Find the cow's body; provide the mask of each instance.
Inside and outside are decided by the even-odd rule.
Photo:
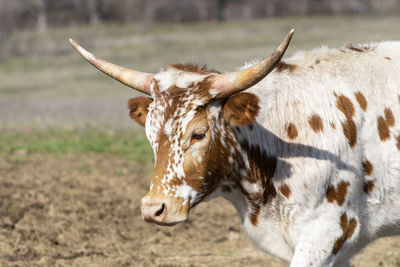
[[[341,49],[322,49],[298,53],[284,62],[272,63],[275,68],[265,79],[254,78],[255,82],[247,82],[258,69],[252,67],[251,71],[225,76],[189,65],[169,65],[156,75],[140,74],[140,90],[152,95],[152,99],[138,98],[130,100],[131,116],[138,122],[146,125],[146,133],[156,156],[155,170],[149,193],[142,199],[142,213],[146,220],[162,224],[173,224],[187,219],[190,209],[203,200],[222,195],[234,204],[242,221],[244,230],[253,244],[259,248],[289,262],[291,266],[349,266],[348,259],[372,240],[382,236],[400,234],[400,123],[396,119],[400,118],[400,42],[385,42],[363,46],[352,46]],[[85,51],[80,51],[92,64],[124,83],[127,81],[95,64],[104,64]],[[246,93],[237,93],[247,88]],[[234,92],[230,94],[226,87]]]
[[[296,250],[307,249],[312,253],[301,253],[295,262],[318,262],[316,255],[328,256],[343,231],[340,226],[342,214],[346,214],[348,221],[354,218],[355,229],[342,254],[344,259],[355,253],[370,241],[381,236],[399,234],[400,214],[400,113],[400,42],[386,42],[368,45],[369,49],[322,49],[299,53],[286,61],[287,65],[280,70],[276,69],[262,81],[247,91],[259,95],[261,108],[253,129],[247,128],[236,133],[237,138],[259,147],[268,155],[277,157],[278,161],[273,180],[278,195],[260,209],[257,226],[251,223],[251,205],[238,209],[246,233],[256,246],[290,262]],[[226,196],[238,207],[242,207],[244,199],[237,196]],[[293,266],[307,266],[299,264],[292,262]]]

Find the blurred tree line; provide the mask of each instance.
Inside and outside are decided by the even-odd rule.
[[[115,23],[150,22],[192,22],[208,20],[217,20],[222,21],[227,20],[261,18],[292,15],[323,14],[333,14],[386,13],[398,13],[400,9],[400,0],[0,0],[0,49],[7,38],[14,30],[25,29],[40,31],[46,31],[49,27],[66,26],[76,24],[98,24],[111,22]]]
[[[193,22],[203,20],[224,20],[261,18],[277,16],[313,14],[356,13],[396,12],[400,11],[400,0],[0,0],[0,23],[1,31],[5,32],[20,28],[35,28],[39,31],[45,30],[50,26],[57,26],[73,24],[96,24],[106,22],[128,23],[133,22]]]

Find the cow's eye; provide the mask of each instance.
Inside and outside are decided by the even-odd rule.
[[[196,143],[201,141],[202,140],[206,137],[207,129],[205,128],[198,128],[194,130],[193,130],[190,141],[190,146],[191,146]]]
[[[205,133],[193,133],[192,137],[192,141],[197,141],[201,140],[205,137]]]

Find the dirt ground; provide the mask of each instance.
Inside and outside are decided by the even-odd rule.
[[[162,227],[143,222],[140,215],[139,200],[147,191],[151,169],[150,163],[138,164],[117,156],[91,154],[49,155],[26,155],[22,153],[12,157],[4,156],[0,158],[0,266],[227,266],[285,266],[280,262],[257,250],[251,245],[242,232],[240,222],[232,206],[223,199],[216,199],[198,206],[191,214],[189,221],[173,227]],[[371,245],[353,260],[353,266],[400,266],[400,238],[385,238]]]

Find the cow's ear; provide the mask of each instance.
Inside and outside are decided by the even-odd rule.
[[[129,100],[128,105],[130,110],[130,114],[129,112],[130,117],[143,126],[145,125],[146,118],[148,111],[148,107],[153,101],[153,99],[145,97],[137,97]]]
[[[253,123],[257,115],[260,108],[258,104],[260,99],[255,95],[250,93],[240,93],[235,95],[234,95],[229,98],[224,105],[223,110],[223,117],[226,122],[232,126],[247,126]]]

